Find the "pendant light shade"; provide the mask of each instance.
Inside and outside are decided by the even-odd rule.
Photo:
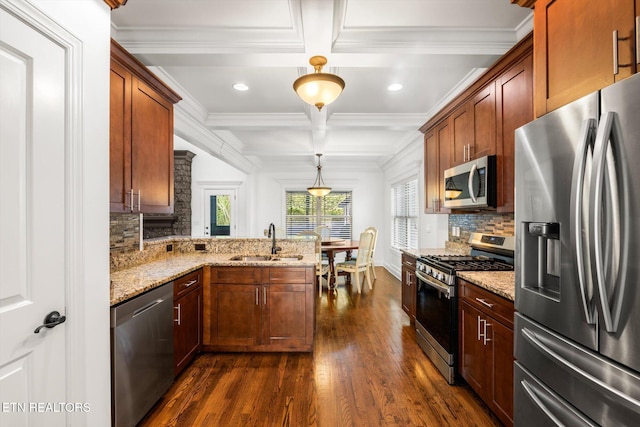
[[[305,102],[316,107],[319,111],[325,106],[335,101],[341,93],[345,86],[344,80],[337,75],[321,72],[323,66],[327,64],[327,59],[322,56],[313,56],[309,62],[314,68],[315,72],[302,76],[295,80],[293,87],[298,96]]]
[[[322,167],[320,161],[322,154],[315,154],[318,158],[317,175],[313,186],[307,188],[308,192],[312,195],[318,197],[324,196],[330,193],[331,188],[326,186],[322,178],[321,171]]]

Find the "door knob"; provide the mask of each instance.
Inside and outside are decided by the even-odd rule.
[[[35,329],[34,333],[39,333],[42,328],[52,328],[66,321],[66,316],[61,316],[58,311],[52,311],[46,316],[44,320],[44,324],[40,325]]]

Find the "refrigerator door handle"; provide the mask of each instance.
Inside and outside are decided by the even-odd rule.
[[[593,284],[591,277],[588,242],[585,238],[584,231],[588,226],[585,222],[585,212],[588,217],[589,207],[587,202],[585,206],[585,192],[589,189],[584,187],[590,184],[591,162],[593,155],[593,143],[596,126],[596,120],[592,118],[584,121],[581,126],[579,143],[577,148],[573,170],[571,197],[571,230],[572,246],[576,248],[574,258],[576,262],[581,303],[586,322],[590,324],[596,324],[596,316],[593,301]]]
[[[595,385],[603,391],[611,395],[607,397],[614,399],[622,405],[637,413],[640,409],[640,402],[629,394],[622,391],[616,388],[611,384],[604,381],[581,368],[578,364],[589,364],[592,360],[584,360],[579,353],[572,352],[570,347],[562,348],[558,345],[543,337],[539,337],[535,332],[527,328],[522,328],[521,333],[536,349],[569,372],[574,376],[581,378],[582,382],[588,382]],[[569,354],[564,355],[558,354],[555,350],[556,348]],[[572,358],[572,362],[569,362],[568,358]]]
[[[629,248],[629,233],[628,226],[630,218],[628,199],[629,191],[629,181],[621,129],[616,112],[608,112],[601,117],[594,148],[593,169],[590,199],[590,210],[592,214],[590,224],[591,254],[595,268],[595,280],[600,297],[601,312],[607,332],[613,333],[617,331],[620,320],[625,290]],[[611,221],[612,227],[603,232],[605,220]],[[603,218],[604,207],[610,207],[608,218]],[[607,285],[608,281],[612,283],[610,291]]]
[[[537,386],[524,379],[519,383],[527,395],[540,410],[557,426],[563,426],[571,424],[578,425],[582,425],[592,427],[596,427],[596,425],[575,412],[563,403],[557,400],[557,398],[549,392],[542,390]],[[553,410],[562,412],[557,415]],[[549,402],[548,406],[545,401]]]
[[[473,184],[474,177],[477,171],[477,165],[473,163],[471,170],[469,174],[468,185],[469,194],[471,199],[473,203],[477,203],[477,198],[475,194],[474,195]]]

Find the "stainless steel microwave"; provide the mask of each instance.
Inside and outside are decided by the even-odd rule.
[[[444,207],[454,209],[465,209],[496,208],[496,156],[492,155],[479,158],[454,167],[449,169],[445,170],[444,175],[445,192]]]

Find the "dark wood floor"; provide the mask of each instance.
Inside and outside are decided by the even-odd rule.
[[[340,282],[337,295],[327,296],[326,290],[317,302],[317,325],[314,353],[294,353],[202,354],[184,371],[166,394],[140,425],[146,426],[326,426],[498,426],[475,394],[465,385],[449,386],[415,342],[415,333],[400,305],[400,282],[382,268],[377,268],[377,279],[371,292],[365,285],[362,295],[356,294],[355,285],[345,286]]]

